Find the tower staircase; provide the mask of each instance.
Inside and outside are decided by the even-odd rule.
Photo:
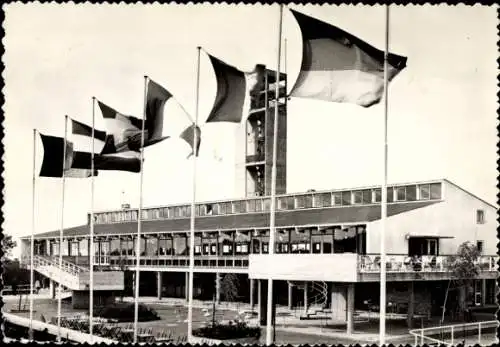
[[[328,284],[323,281],[315,281],[311,282],[308,282],[307,303],[307,307],[304,307],[304,309],[299,316],[300,319],[329,319],[331,315],[332,311],[328,306]],[[306,288],[304,282],[288,281],[290,285],[303,290]]]

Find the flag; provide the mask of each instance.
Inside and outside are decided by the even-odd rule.
[[[114,152],[115,148],[112,139],[112,135],[106,135],[105,132],[94,129],[94,168],[97,170],[110,170],[136,172],[140,172],[140,153],[135,151],[130,151]],[[74,151],[72,160],[72,167],[77,168],[89,168],[91,165],[92,148],[81,147],[82,151]],[[90,144],[92,140],[92,127],[72,119],[72,135],[75,136],[83,137],[83,143]],[[79,145],[82,141],[71,140]]]
[[[135,117],[124,115],[98,100],[98,104],[105,122],[107,136],[103,154],[133,151],[139,151],[141,147],[141,139],[143,120]],[[151,117],[157,117],[154,119],[146,120],[144,132],[144,147],[149,146],[165,139],[169,137],[161,137],[161,129],[155,128],[163,125],[163,114],[160,115],[152,114]],[[163,105],[159,108],[163,109]]]
[[[191,146],[192,150],[192,151],[188,156],[188,158],[192,155],[198,156],[199,152],[199,149],[201,141],[201,132],[200,128],[196,125],[196,130],[197,142],[195,147],[194,142],[194,135],[193,131],[195,127],[194,123],[188,127],[181,133],[180,137],[184,140]]]
[[[66,151],[64,154],[65,138],[46,135],[40,133],[44,150],[44,154],[39,176],[44,177],[62,177],[81,178],[90,177],[91,175],[90,167],[86,168],[75,168],[73,165],[73,158],[74,152],[72,143],[66,140]],[[95,171],[93,176],[97,176],[97,171]],[[63,161],[63,154],[66,155]]]
[[[146,122],[145,127],[148,131],[147,143],[145,146],[153,145],[167,138],[162,136],[163,129],[164,111],[165,103],[173,96],[166,89],[149,78],[146,101]]]
[[[354,36],[334,26],[295,11],[291,10],[299,25],[303,40],[303,55],[301,69],[295,85],[291,91],[289,96],[317,99],[326,101],[356,104],[365,107],[369,107],[381,101],[384,88],[384,52],[376,48]],[[399,55],[388,54],[388,81],[392,80],[398,73],[406,67],[407,58]]]
[[[217,88],[215,100],[213,108],[206,121],[207,122],[230,122],[239,123],[242,119],[245,113],[244,106],[248,94],[251,95],[263,88],[264,72],[264,66],[260,64],[256,65],[255,69],[251,72],[247,73],[241,71],[217,58],[209,55],[210,60],[214,69],[217,84]]]

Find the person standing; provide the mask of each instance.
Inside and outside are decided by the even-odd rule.
[[[39,291],[41,287],[40,281],[37,279],[35,282],[36,295],[37,294],[39,294]]]

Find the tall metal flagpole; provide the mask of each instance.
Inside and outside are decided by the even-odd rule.
[[[140,196],[139,200],[138,217],[137,216],[138,223],[136,247],[136,261],[135,284],[134,309],[134,325],[133,344],[137,343],[138,321],[138,306],[139,290],[140,270],[139,272],[140,264],[140,253],[141,233],[142,225],[141,221],[142,217],[143,193],[143,168],[144,146],[145,139],[144,138],[145,133],[146,113],[147,84],[148,80],[148,76],[144,76],[144,100],[143,117],[141,133],[140,161]]]
[[[33,289],[34,277],[34,245],[35,223],[35,190],[36,176],[35,172],[36,158],[36,136],[37,132],[36,129],[33,129],[33,166],[32,189],[32,224],[31,228],[30,251],[30,291],[29,314],[29,340],[33,341],[33,329],[32,325],[33,319],[33,297],[34,293]]]
[[[89,303],[89,325],[90,343],[93,344],[93,315],[94,299],[93,295],[94,281],[94,217],[94,162],[95,140],[94,142],[95,134],[95,102],[96,98],[92,96],[92,111],[91,150],[91,196],[90,219],[90,262],[90,280]]]
[[[64,214],[65,192],[65,181],[66,161],[67,134],[67,128],[68,116],[65,114],[64,138],[63,155],[62,186],[62,191],[61,214],[60,236],[59,239],[59,269],[62,269],[62,246],[63,242],[64,220]],[[61,280],[59,277],[58,292],[58,299],[57,322],[58,330],[57,341],[61,343],[61,319],[62,291]]]
[[[384,137],[384,165],[383,182],[381,190],[381,224],[380,247],[381,260],[380,283],[380,306],[379,333],[380,347],[385,343],[385,337],[386,299],[386,262],[385,239],[387,212],[387,194],[388,160],[388,57],[389,35],[389,5],[385,5],[385,40],[384,63]]]
[[[281,53],[282,21],[283,5],[279,3],[279,34],[278,43],[277,66],[275,88],[275,111],[274,118],[272,163],[271,194],[270,219],[269,254],[271,257],[274,253],[275,241],[275,229],[276,181],[276,177],[277,147],[278,141],[277,141],[279,117],[279,89],[280,75]],[[273,330],[272,314],[273,300],[273,280],[271,275],[268,280],[267,293],[267,315],[266,344],[271,345],[272,344]]]
[[[195,218],[196,212],[195,208],[196,196],[196,176],[197,140],[197,128],[199,108],[199,95],[200,73],[200,59],[201,47],[197,47],[197,70],[196,85],[195,108],[195,117],[193,133],[193,152],[194,154],[193,159],[192,184],[193,182],[190,221],[190,235],[189,258],[189,276],[188,280],[189,284],[188,291],[188,343],[191,343],[192,339],[192,332],[193,326],[192,322],[193,318],[193,298],[194,252]]]

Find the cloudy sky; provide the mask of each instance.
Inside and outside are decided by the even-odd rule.
[[[141,116],[143,107],[143,76],[147,75],[170,91],[187,111],[194,116],[197,45],[242,70],[251,70],[256,63],[263,63],[272,69],[276,67],[279,11],[277,6],[167,5],[96,5],[16,4],[5,5],[5,100],[4,177],[5,181],[4,232],[17,236],[31,234],[33,128],[45,134],[63,136],[64,114],[91,124],[93,95],[123,113]],[[408,67],[391,82],[389,116],[389,183],[446,178],[492,203],[496,200],[496,51],[496,7],[442,6],[395,6],[391,8],[390,51],[408,57]],[[292,98],[288,110],[288,192],[298,192],[313,189],[341,188],[380,184],[382,179],[383,130],[383,109],[381,104],[367,109],[358,106]],[[144,206],[190,201],[192,162],[185,159],[190,149],[182,140],[171,139],[146,150],[144,172]],[[203,140],[198,166],[197,193],[199,200],[234,198],[234,177],[236,124],[212,124],[202,126]],[[360,6],[294,6],[289,7],[338,26],[382,49],[384,45],[384,8]],[[95,210],[117,209],[123,201],[138,206],[139,174],[104,172],[95,179]],[[61,180],[36,177],[36,233],[60,228],[61,223]],[[86,223],[86,214],[90,208],[90,184],[88,180],[67,179],[63,226],[68,227]],[[300,66],[302,45],[299,27],[286,7],[283,19],[283,38],[287,42],[281,63],[286,63],[290,86],[294,83]],[[215,97],[215,78],[206,55],[201,53],[199,120],[203,124],[210,111]],[[167,118],[172,136],[189,121],[173,111]],[[42,156],[41,142],[37,138],[36,163],[38,171]],[[96,127],[102,129],[102,120],[97,117]]]

